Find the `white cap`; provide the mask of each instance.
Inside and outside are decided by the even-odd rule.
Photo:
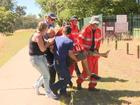
[[[92,16],[90,21],[88,22],[91,24],[99,24],[100,23],[99,16]]]

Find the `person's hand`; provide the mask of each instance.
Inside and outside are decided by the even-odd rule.
[[[54,43],[54,38],[50,38],[46,41],[50,44],[48,45],[53,45]]]

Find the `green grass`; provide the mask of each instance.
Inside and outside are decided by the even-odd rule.
[[[35,30],[31,30],[32,29],[28,30],[25,30],[17,31],[14,33],[13,34],[13,35],[8,36],[4,36],[0,37],[2,39],[0,40],[1,42],[0,44],[2,44],[4,45],[0,46],[0,67],[5,63],[13,56],[21,49],[25,47],[27,44],[28,46],[29,39],[32,34],[34,31]],[[3,40],[3,43],[2,42]]]

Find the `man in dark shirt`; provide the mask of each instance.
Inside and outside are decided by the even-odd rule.
[[[55,82],[56,72],[54,68],[54,56],[52,52],[51,53],[50,48],[48,48],[45,53],[46,54],[46,58],[48,62],[48,66],[50,73],[50,84],[53,84]],[[57,18],[55,14],[51,12],[49,13],[45,16],[44,23],[46,23],[49,29],[52,28],[56,27],[54,25],[55,21]],[[51,37],[52,37],[54,36],[49,36],[47,33],[45,37],[44,37],[46,40]]]
[[[64,34],[60,36],[56,36],[55,39],[54,53],[55,65],[56,71],[58,72],[60,80],[59,78],[59,81],[52,85],[51,84],[51,89],[54,90],[60,90],[60,94],[63,95],[67,95],[66,88],[68,83],[69,84],[71,80],[71,78],[68,67],[66,62],[69,55],[76,63],[78,61],[73,52],[73,41],[71,39],[70,40],[68,36],[71,32],[71,30],[70,26],[64,26],[63,32]]]

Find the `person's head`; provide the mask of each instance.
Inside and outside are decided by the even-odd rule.
[[[77,25],[78,21],[78,17],[76,16],[72,16],[70,19],[70,23],[74,25]]]
[[[37,32],[39,32],[43,34],[45,34],[47,32],[48,28],[47,24],[43,22],[39,22],[37,28]]]
[[[55,35],[56,34],[54,29],[53,28],[49,28],[51,29],[48,29],[47,33],[49,38],[53,38]]]
[[[45,20],[50,24],[54,24],[54,23],[57,18],[57,16],[53,13],[52,12],[48,13],[45,17]]]
[[[91,17],[91,19],[89,23],[92,27],[94,29],[96,29],[98,27],[99,23],[100,23],[99,18],[98,16],[95,16]]]
[[[70,25],[67,25],[63,27],[63,34],[68,35],[71,33],[71,29]]]

